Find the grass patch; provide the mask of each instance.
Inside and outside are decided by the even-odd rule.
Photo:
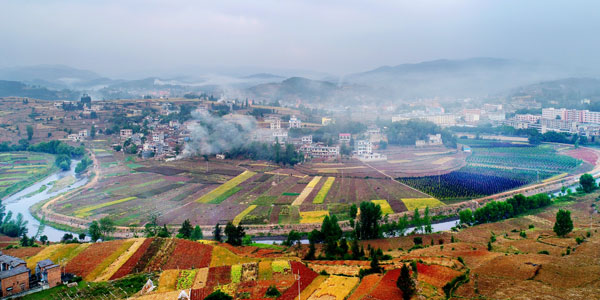
[[[277,196],[272,196],[262,195],[255,199],[253,202],[254,205],[266,206],[270,206],[277,198]]]
[[[301,194],[299,193],[290,193],[286,192],[281,194],[284,196],[297,196]]]
[[[90,206],[75,211],[75,215],[78,217],[83,218],[87,217],[91,215],[91,211],[109,206],[113,205],[118,204],[132,200],[137,199],[137,197],[128,197],[126,198],[125,198],[113,201]]]
[[[313,200],[313,204],[319,204],[323,203],[329,191],[335,180],[335,177],[328,177],[321,188],[318,193]]]
[[[241,190],[241,188],[236,186],[230,189],[224,193],[218,196],[209,202],[207,203],[214,204],[219,204],[228,198]]]
[[[244,172],[228,181],[196,200],[197,202],[204,203],[214,203],[215,199],[224,194],[228,192],[256,174],[255,172],[248,171],[244,171]],[[222,202],[226,198],[220,201]]]

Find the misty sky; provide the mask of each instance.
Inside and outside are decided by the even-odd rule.
[[[298,1],[276,0],[240,1],[124,1],[53,1],[49,0],[13,1],[0,0],[0,66],[47,64],[61,64],[93,70],[107,76],[135,76],[230,70],[266,71],[280,69],[305,69],[339,75],[367,70],[383,65],[393,65],[445,58],[456,59],[482,56],[531,60],[571,65],[600,67],[600,33],[600,1],[525,1],[521,0],[475,1],[414,1]]]

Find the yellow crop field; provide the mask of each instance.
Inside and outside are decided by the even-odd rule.
[[[78,217],[82,218],[87,217],[91,215],[91,211],[109,206],[125,202],[136,199],[138,198],[134,196],[130,197],[129,197],[117,200],[99,204],[86,207],[83,208],[76,211],[75,210],[75,215]]]
[[[442,206],[445,204],[444,203],[434,198],[402,198],[403,203],[404,203],[408,210],[413,210],[417,208],[421,209],[427,207],[433,208],[434,207]]]
[[[199,269],[193,284],[192,288],[195,289],[203,288],[207,285],[206,284],[208,278],[208,274],[209,268],[202,268],[200,269]]]
[[[120,247],[109,256],[107,257],[90,272],[84,279],[87,281],[96,281],[97,277],[99,277],[104,271],[106,269],[114,262],[133,245],[134,241],[133,240],[129,240],[122,243]]]
[[[273,273],[284,273],[285,271],[290,269],[290,265],[289,261],[285,260],[274,260],[271,265]]]
[[[394,212],[387,200],[383,199],[381,200],[371,200],[371,202],[381,207],[381,211],[383,215],[389,214],[393,214]]]
[[[215,246],[213,249],[210,266],[213,267],[228,265],[240,264],[248,262],[252,262],[256,260],[253,259],[239,256],[235,254],[229,250],[223,247],[219,246]]]
[[[83,244],[56,244],[48,246],[37,254],[27,259],[27,265],[33,272],[37,263],[38,262],[45,259],[51,259],[54,263],[59,264],[64,260],[65,263],[69,261],[74,257],[91,245],[90,243],[85,243]]]
[[[359,277],[353,277],[337,276],[333,275],[326,279],[318,288],[307,300],[317,300],[323,298],[334,300],[343,300],[353,289],[357,285],[359,281]]]
[[[161,274],[159,280],[157,292],[163,292],[174,291],[175,289],[178,277],[180,271],[175,269],[170,269],[168,270],[164,270]]]
[[[260,261],[259,264],[259,280],[271,280],[272,278],[272,272],[271,261]]]
[[[309,299],[307,298],[315,292],[319,287],[328,277],[323,275],[320,275],[314,279],[301,293],[300,295],[300,299]],[[295,300],[299,300],[297,296],[296,296]]]
[[[296,198],[292,203],[293,206],[297,206],[301,205],[304,201],[310,194],[314,188],[318,183],[322,177],[320,176],[315,176],[307,185],[300,194]]]
[[[310,223],[321,223],[325,217],[329,215],[329,211],[322,210],[324,211],[314,211],[300,212],[300,222],[301,224]]]
[[[246,171],[224,183],[218,187],[196,200],[197,202],[204,203],[209,203],[218,197],[255,175],[257,173],[250,171]]]
[[[250,205],[250,206],[240,213],[233,219],[232,223],[237,226],[238,226],[245,216],[247,215],[258,206],[256,205]]]
[[[134,254],[143,243],[145,239],[143,238],[137,238],[139,239],[134,239],[132,244],[125,251],[119,255],[117,259],[112,262],[98,277],[96,277],[95,281],[108,281],[113,274],[118,271],[121,266],[126,263],[129,258]]]
[[[313,204],[322,204],[324,201],[329,191],[335,180],[335,177],[328,177],[327,179],[313,200]]]

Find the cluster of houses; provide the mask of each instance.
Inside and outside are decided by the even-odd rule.
[[[152,157],[163,158],[176,157],[178,149],[183,149],[183,145],[186,140],[189,139],[189,131],[187,131],[187,124],[181,124],[177,121],[171,121],[167,124],[161,124],[153,118],[149,116],[145,118],[150,121],[148,127],[152,130],[146,137],[142,132],[134,133],[132,129],[121,129],[119,135],[121,142],[128,140],[139,149],[141,149],[142,157],[147,158]]]
[[[37,287],[44,289],[54,287],[62,283],[60,266],[48,259],[40,261],[36,264],[35,273],[33,277],[25,261],[19,258],[4,254],[0,251],[0,297],[3,297],[17,294],[28,291],[32,288]]]
[[[570,109],[562,108],[558,109],[552,108],[543,108],[541,114],[517,114],[513,117],[503,122],[502,124],[514,127],[518,129],[527,129],[531,128],[543,133],[550,131],[560,132],[590,137],[596,137],[600,136],[600,112],[585,110]]]

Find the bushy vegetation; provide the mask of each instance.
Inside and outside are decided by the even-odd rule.
[[[556,221],[554,225],[553,230],[558,236],[564,236],[569,233],[573,230],[573,223],[571,217],[571,212],[567,210],[563,210],[561,209],[557,212],[556,217]]]
[[[413,119],[401,122],[394,122],[387,124],[387,128],[386,132],[389,144],[404,145],[415,145],[416,140],[425,140],[428,134],[441,134],[444,145],[450,148],[456,148],[456,138],[452,133],[442,128],[431,122],[417,119]]]
[[[528,197],[519,194],[504,201],[493,201],[488,203],[484,206],[479,208],[473,212],[469,213],[464,210],[459,213],[461,223],[466,224],[474,223],[479,224],[494,222],[510,218],[533,209],[544,207],[550,205],[552,202],[549,196],[545,194],[539,194]]]
[[[265,160],[274,162],[280,164],[292,166],[296,164],[304,161],[304,157],[301,152],[296,151],[295,147],[291,144],[286,144],[283,147],[278,143],[271,144],[267,143],[253,142],[242,147],[230,150],[227,154],[228,157],[243,158],[249,158],[255,160]]]

